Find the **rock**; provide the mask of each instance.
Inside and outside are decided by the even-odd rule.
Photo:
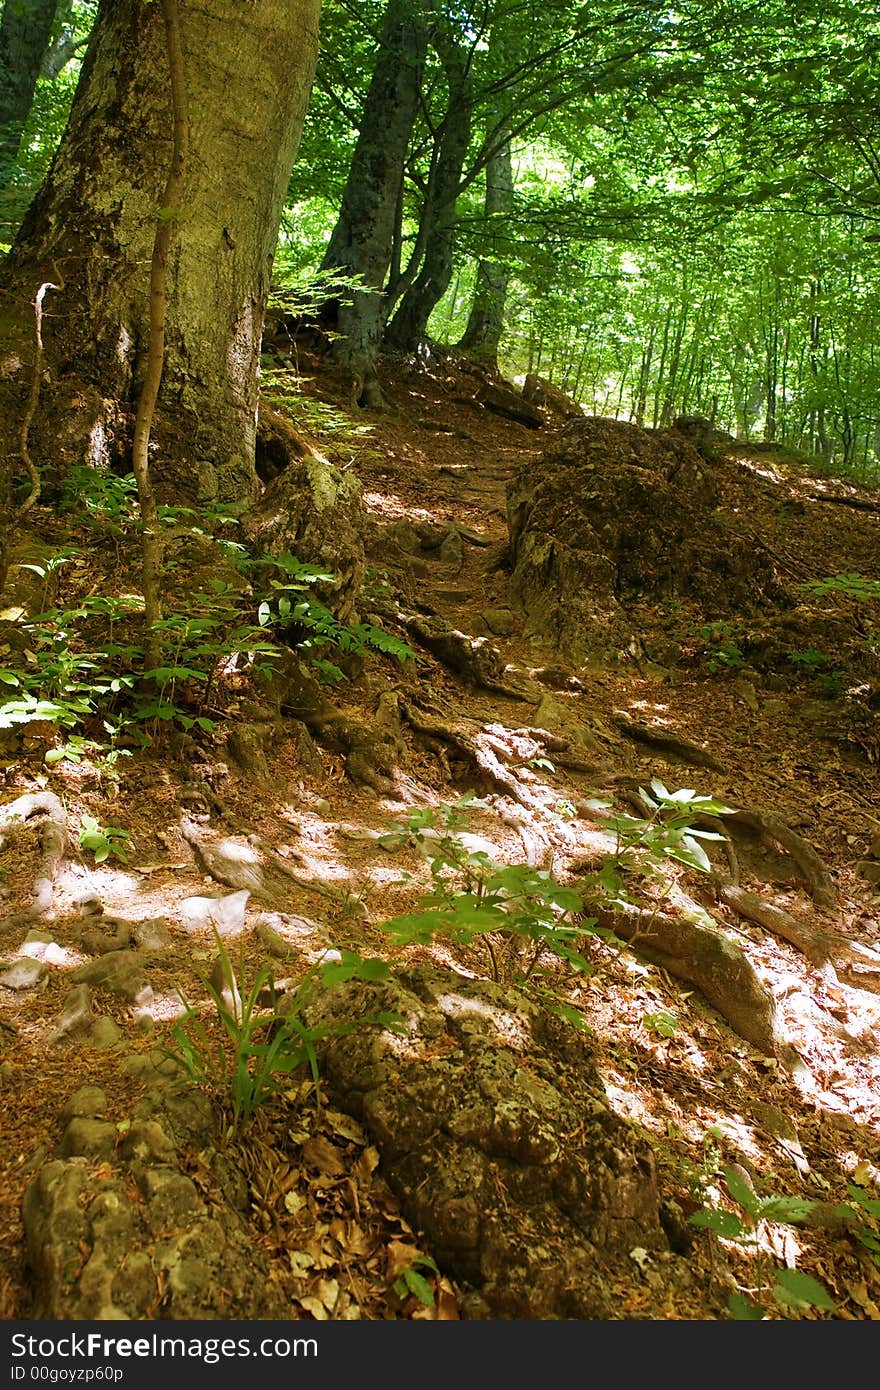
[[[514,629],[514,616],[511,610],[506,608],[489,608],[482,611],[480,615],[487,628],[492,634],[500,636],[510,636]]]
[[[733,688],[737,695],[753,713],[758,713],[760,709],[760,705],[754,684],[750,681],[742,678],[738,678],[733,683]]]
[[[67,1125],[61,1142],[60,1151],[62,1157],[109,1158],[114,1152],[118,1135],[117,1126],[111,1122],[86,1116],[72,1118]]]
[[[584,416],[584,410],[574,399],[547,379],[534,374],[527,374],[522,389],[523,400],[542,407],[551,415],[564,419],[574,416]]]
[[[578,717],[578,708],[575,703],[544,694],[533,715],[533,723],[535,727],[561,734],[573,744],[598,754],[602,751],[601,745],[593,733]]]
[[[247,540],[263,555],[293,554],[302,562],[320,566],[334,577],[308,587],[344,624],[352,620],[366,565],[364,544],[365,520],[361,485],[354,472],[337,469],[318,455],[293,460],[269,485],[241,522]]]
[[[17,961],[8,968],[0,971],[0,985],[9,990],[20,992],[36,988],[44,982],[48,973],[46,965],[42,961],[26,958]]]
[[[298,765],[313,777],[321,777],[323,770],[323,766],[320,753],[316,744],[305,724],[297,720],[289,719],[285,721],[284,732],[287,739],[293,747]]]
[[[175,1158],[175,1145],[158,1122],[154,1120],[141,1120],[133,1122],[121,1140],[120,1151],[123,1157],[129,1160],[135,1158],[144,1162],[168,1163]]]
[[[59,1041],[66,1036],[80,1032],[89,1025],[92,1015],[90,991],[87,984],[81,984],[69,990],[61,1010],[52,1037],[53,1042]]]
[[[94,1019],[89,1030],[89,1041],[92,1047],[98,1050],[108,1050],[116,1046],[122,1038],[122,1030],[112,1017],[102,1015]]]
[[[278,744],[283,732],[280,721],[263,722],[246,722],[237,724],[228,734],[226,746],[230,756],[242,770],[264,785],[268,785],[272,779],[267,755]]]
[[[377,538],[369,549],[380,558],[394,551],[410,556],[417,554],[422,546],[422,541],[416,528],[409,520],[401,519],[382,526],[378,530]]]
[[[140,1185],[147,1200],[150,1220],[159,1229],[181,1229],[201,1212],[201,1201],[194,1183],[182,1174],[164,1169],[147,1168],[144,1173]]]
[[[179,902],[178,911],[183,925],[189,930],[214,926],[222,938],[233,938],[239,936],[244,928],[246,906],[250,896],[248,888],[230,894],[217,897],[192,896]]]
[[[152,998],[152,990],[147,981],[143,971],[144,958],[138,953],[127,950],[119,950],[99,957],[74,971],[71,978],[78,982],[104,989],[133,1003],[143,1005]]]
[[[70,1125],[61,1147],[89,1145],[98,1152],[54,1159],[44,1165],[25,1191],[22,1214],[35,1295],[34,1317],[55,1321],[145,1320],[157,1313],[157,1289],[163,1290],[161,1312],[164,1320],[273,1319],[285,1316],[288,1306],[268,1278],[264,1259],[249,1239],[240,1214],[232,1210],[208,1208],[191,1180],[169,1166],[134,1155],[130,1160],[106,1141],[117,1129],[109,1124],[110,1135],[81,1131],[79,1140],[69,1140]],[[98,1171],[82,1163],[82,1156],[103,1158]],[[76,1120],[71,1124],[95,1126],[101,1122]]]
[[[463,549],[462,538],[456,529],[450,528],[447,532],[439,548],[439,557],[442,562],[453,567],[457,570],[461,568],[463,561]]]
[[[512,385],[499,379],[495,382],[487,382],[478,389],[476,399],[478,404],[498,415],[531,429],[538,429],[543,427],[545,423],[544,416],[535,406],[526,400]]]
[[[430,551],[438,550],[444,540],[453,528],[446,524],[423,521],[418,524],[415,529],[418,540],[423,551]]]
[[[78,1088],[68,1100],[62,1110],[61,1117],[64,1121],[79,1117],[94,1118],[102,1116],[106,1113],[108,1102],[106,1094],[103,1089],[95,1085],[87,1084]]]
[[[122,1066],[127,1075],[159,1090],[170,1084],[176,1084],[180,1077],[180,1067],[173,1059],[158,1051],[152,1051],[148,1053],[132,1052],[123,1057]]]
[[[20,949],[22,955],[38,961],[45,961],[50,947],[56,944],[51,933],[38,929],[30,929]]]
[[[133,928],[133,935],[138,949],[148,954],[160,954],[172,948],[174,943],[165,917],[160,916],[137,923]]]
[[[99,897],[95,894],[90,892],[81,895],[74,899],[73,906],[83,915],[100,915],[104,913],[104,908]]]
[[[266,921],[260,918],[255,925],[256,934],[269,953],[278,960],[288,961],[294,958],[296,953],[293,947]]]
[[[676,432],[656,432],[597,417],[572,418],[537,459],[523,464],[509,486],[507,499],[512,595],[526,612],[527,634],[554,641],[568,659],[582,666],[626,658],[635,636],[629,610],[634,604],[678,597],[698,600],[707,618],[752,612],[763,601],[785,598],[769,556],[742,534],[738,518],[718,507],[718,487],[712,469],[686,438]]]
[[[613,1307],[613,1288],[630,1279],[629,1250],[668,1251],[661,1224],[654,1158],[650,1145],[611,1111],[586,1037],[513,989],[416,968],[387,983],[342,985],[324,995],[307,1022],[329,1024],[332,1032],[320,1047],[322,1067],[343,1106],[361,1119],[381,1153],[383,1175],[398,1197],[408,1220],[425,1238],[442,1267],[473,1289],[485,1314],[494,1318],[557,1319],[609,1317]],[[406,1035],[396,1037],[361,1028],[335,1038],[331,1028],[388,1008],[406,1019]]]
[[[880,885],[880,861],[871,859],[863,859],[856,864],[856,872],[864,879],[871,884]]]
[[[102,924],[108,930],[101,930],[90,928],[82,932],[80,940],[85,951],[92,955],[97,956],[126,949],[131,943],[131,927],[129,923],[119,919],[108,917],[102,919]]]

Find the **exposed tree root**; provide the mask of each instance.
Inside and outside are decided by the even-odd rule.
[[[821,907],[836,907],[837,897],[830,876],[817,852],[808,842],[773,815],[747,808],[733,808],[725,818],[725,823],[740,826],[757,834],[769,845],[777,845],[786,851],[795,862],[805,880],[814,902]]]
[[[760,981],[753,967],[737,944],[718,927],[710,928],[690,918],[678,918],[656,910],[634,906],[609,908],[600,904],[590,904],[590,914],[596,917],[598,925],[631,945],[638,953],[678,978],[696,986],[712,1006],[740,1036],[767,1055],[787,1056],[789,1050],[782,1037],[774,1000]]]
[[[811,500],[826,503],[848,506],[854,509],[872,512],[880,512],[880,506],[862,498],[828,494],[809,494]]]
[[[27,793],[0,809],[0,846],[18,830],[25,828],[31,819],[39,815],[45,817],[39,827],[41,857],[34,883],[34,897],[29,912],[32,917],[45,917],[51,912],[54,902],[54,885],[56,874],[65,854],[67,817],[62,803],[55,794],[48,792]]]
[[[268,904],[283,910],[288,904],[291,885],[337,904],[345,900],[351,903],[351,893],[303,876],[295,872],[273,848],[256,836],[245,841],[239,838],[221,838],[205,828],[183,818],[180,824],[181,832],[192,848],[199,867],[219,883],[234,890],[246,889]]]
[[[472,738],[450,724],[421,712],[408,702],[401,701],[401,713],[416,735],[423,739],[439,740],[451,747],[466,763],[470,764],[477,776],[495,790],[511,798],[526,809],[536,813],[543,810],[542,804],[501,762],[494,752],[489,748],[482,746],[478,738]]]
[[[719,884],[718,897],[736,912],[792,945],[802,953],[818,971],[826,973],[830,967],[855,987],[880,992],[880,953],[833,933],[829,933],[796,918],[791,914],[757,895],[733,884]]]
[[[504,695],[515,700],[531,702],[525,689],[513,685],[504,679],[506,665],[498,649],[486,637],[475,637],[447,627],[432,616],[420,617],[400,610],[374,605],[378,613],[403,627],[411,638],[454,674],[464,679],[474,686]]]
[[[337,710],[330,710],[307,716],[303,721],[318,743],[330,750],[345,756],[347,773],[355,784],[368,786],[380,794],[387,794],[394,787],[394,774],[405,748],[399,733],[387,724],[375,730]]]
[[[619,714],[612,716],[611,721],[627,738],[660,750],[680,759],[689,765],[702,766],[714,771],[722,772],[726,769],[714,756],[698,745],[683,737],[669,732],[659,730]]]

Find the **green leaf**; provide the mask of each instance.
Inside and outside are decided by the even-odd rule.
[[[792,1224],[796,1224],[808,1218],[816,1206],[815,1202],[806,1198],[781,1196],[768,1198],[760,1202],[758,1214],[764,1219]]]
[[[726,1167],[723,1170],[724,1178],[731,1196],[736,1202],[753,1216],[758,1215],[762,1204],[745,1178],[740,1175],[734,1168]]]
[[[695,1213],[688,1218],[688,1224],[700,1229],[708,1229],[725,1239],[738,1239],[742,1237],[746,1230],[740,1218],[733,1213],[720,1209],[704,1209]]]
[[[411,1267],[403,1271],[402,1278],[408,1291],[412,1294],[425,1306],[429,1308],[434,1308],[434,1297],[432,1288],[426,1279],[415,1269]]]
[[[831,1312],[836,1312],[837,1308],[824,1285],[808,1274],[794,1269],[776,1269],[776,1287],[773,1292],[779,1302],[805,1307],[814,1307]]]
[[[739,1293],[733,1293],[728,1300],[728,1308],[734,1320],[763,1320],[764,1316],[760,1308],[746,1296]]]

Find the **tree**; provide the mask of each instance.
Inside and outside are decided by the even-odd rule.
[[[0,179],[6,165],[15,159],[18,152],[22,131],[32,104],[35,89],[59,6],[60,0],[5,0],[0,27]]]
[[[337,333],[335,356],[353,374],[356,398],[366,405],[378,405],[381,399],[374,367],[385,325],[384,288],[391,261],[407,151],[419,98],[426,43],[425,29],[410,0],[389,0],[379,40],[378,52],[338,218],[321,268],[357,277],[361,286],[342,302],[335,301],[331,307]]]
[[[179,208],[160,207],[171,150],[172,124],[168,59],[161,7],[138,0],[102,0],[67,127],[47,179],[35,198],[0,274],[0,412],[7,423],[0,473],[0,584],[8,561],[9,521],[29,452],[35,461],[62,471],[73,463],[130,463],[132,417],[146,371],[149,343],[149,279],[157,215],[175,221],[175,236],[166,274],[167,324],[164,370],[155,423],[159,483],[179,496],[247,501],[256,493],[254,464],[260,340],[279,220],[310,90],[317,50],[319,0],[262,0],[258,5],[216,0],[181,9],[183,62],[192,155]],[[47,283],[59,287],[45,298],[43,370],[35,393],[34,297]],[[24,446],[17,427],[30,413]]]
[[[406,290],[386,331],[385,344],[391,349],[406,353],[415,351],[425,336],[430,315],[450,284],[452,274],[457,202],[471,135],[471,122],[474,99],[471,46],[462,42],[456,25],[438,20],[433,29],[432,44],[442,65],[446,86],[445,112],[434,138],[435,151],[419,227],[422,261],[417,274]]]
[[[509,275],[508,264],[496,252],[493,256],[479,257],[472,306],[459,347],[493,367],[497,367],[498,350],[504,328],[504,315]],[[497,241],[497,229],[502,231],[513,210],[514,190],[510,138],[503,138],[502,144],[489,157],[486,168],[485,213],[489,229],[489,242]]]

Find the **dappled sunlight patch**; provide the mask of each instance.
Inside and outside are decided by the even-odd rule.
[[[439,524],[444,520],[437,511],[405,502],[397,494],[372,491],[364,491],[364,503],[368,511],[388,520],[408,520],[414,522],[427,522]]]
[[[762,459],[760,463],[755,459],[754,454],[745,454],[731,449],[731,455],[740,465],[743,469],[772,483],[781,484],[787,481],[785,475],[768,461]]]
[[[475,995],[468,996],[446,992],[436,994],[436,1002],[444,1015],[457,1019],[472,1015],[491,1024],[497,1037],[510,1047],[520,1051],[526,1051],[530,1042],[530,1034],[525,1018]]]

